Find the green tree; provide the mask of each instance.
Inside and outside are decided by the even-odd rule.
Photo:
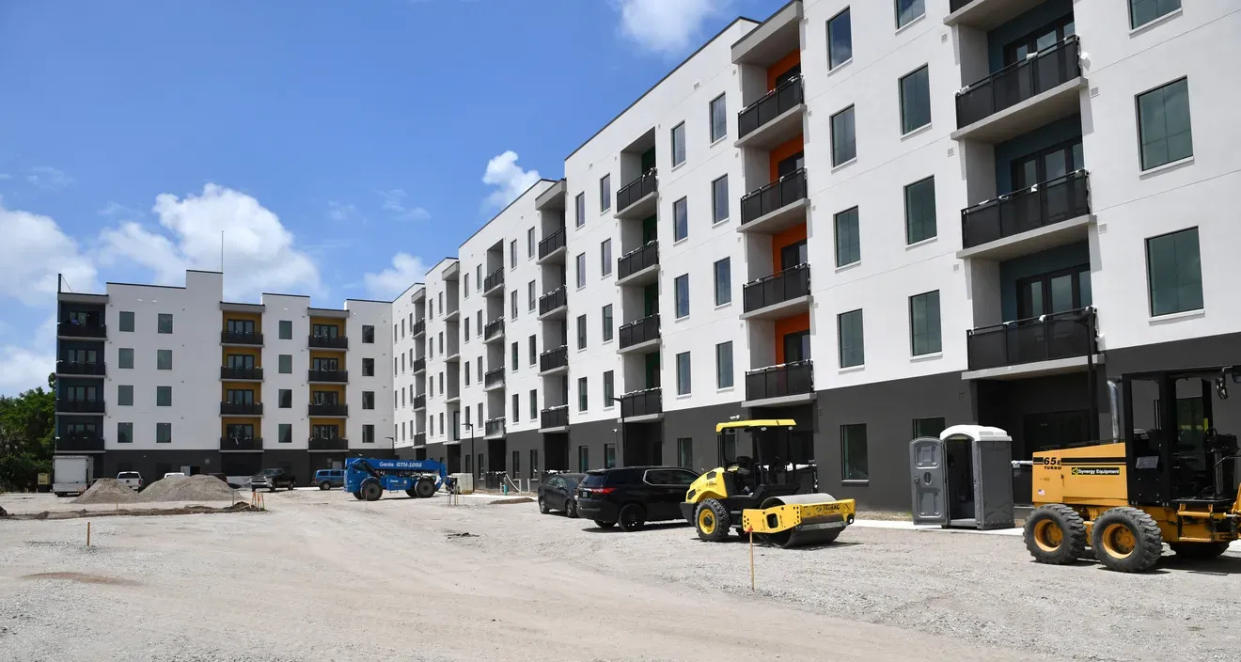
[[[37,473],[50,472],[53,451],[54,419],[54,394],[40,387],[25,392],[15,397],[0,397],[0,489],[11,490],[34,490],[37,484]]]

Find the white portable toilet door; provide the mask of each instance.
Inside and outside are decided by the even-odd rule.
[[[946,491],[943,442],[936,438],[924,437],[913,440],[910,447],[910,466],[912,482],[912,506],[913,520],[915,524],[936,524],[943,525],[947,524]]]

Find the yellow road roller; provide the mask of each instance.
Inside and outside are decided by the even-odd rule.
[[[705,541],[724,540],[734,526],[740,536],[752,531],[765,541],[785,548],[831,543],[855,518],[855,502],[851,499],[839,500],[818,491],[817,468],[813,461],[800,461],[794,451],[793,433],[796,423],[791,419],[733,420],[717,424],[716,431],[722,465],[699,476],[690,486],[681,507],[682,515],[696,528],[698,536]]]

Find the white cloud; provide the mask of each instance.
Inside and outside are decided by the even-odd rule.
[[[0,203],[0,244],[0,296],[15,298],[30,307],[49,304],[57,290],[57,273],[63,274],[70,287],[79,292],[96,291],[96,270],[90,259],[80,252],[77,242],[65,234],[52,218],[24,211],[7,209]]]
[[[57,168],[49,166],[36,166],[29,169],[25,180],[30,184],[38,188],[49,191],[61,190],[69,186],[74,182],[73,178]]]
[[[503,208],[541,178],[537,170],[524,170],[517,164],[518,154],[510,149],[488,160],[482,179],[483,183],[497,188],[486,197],[486,205],[495,208]]]
[[[323,295],[318,267],[300,247],[295,246],[294,237],[275,214],[250,195],[208,182],[200,195],[188,195],[182,198],[166,193],[157,196],[153,211],[157,215],[160,229],[152,231],[135,222],[128,222],[101,232],[101,264],[112,264],[124,257],[153,271],[155,282],[162,284],[179,284],[183,282],[185,269],[219,269],[222,231],[224,247],[225,296],[229,298],[255,298],[260,291],[292,291]]]
[[[644,49],[665,55],[675,54],[685,51],[698,36],[706,19],[725,10],[729,3],[715,0],[619,0],[622,34]]]
[[[48,388],[47,377],[55,368],[55,354],[51,351],[42,352],[11,345],[0,346],[0,395],[16,395],[23,391],[39,387]]]
[[[144,214],[140,211],[114,201],[109,201],[105,206],[98,210],[99,215],[111,218],[123,218],[130,219],[142,217]]]
[[[341,203],[337,201],[329,201],[327,215],[330,220],[341,223],[361,220],[361,216],[356,206],[350,203]]]
[[[408,196],[407,192],[399,188],[384,190],[377,191],[383,200],[382,209],[392,215],[395,219],[403,221],[419,221],[428,219],[431,215],[424,208],[416,206],[409,206],[405,201]]]
[[[7,180],[11,179],[11,175],[6,173],[0,173],[0,181]]]
[[[377,273],[364,273],[364,282],[369,295],[375,299],[392,300],[411,285],[416,282],[420,282],[427,270],[426,264],[419,258],[403,252],[399,252],[392,257],[392,266]]]

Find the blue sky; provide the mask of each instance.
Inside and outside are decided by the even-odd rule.
[[[738,15],[764,19],[785,0],[441,0],[150,2],[44,2],[13,0],[0,2],[0,263],[0,394],[41,384],[52,367],[55,274],[62,271],[76,291],[100,291],[105,281],[183,284],[183,268],[218,268],[220,231],[226,232],[226,297],[254,301],[261,291],[311,293],[318,305],[338,306],[343,298],[389,298],[441,258],[537,176],[559,178],[565,156],[705,40]]]

